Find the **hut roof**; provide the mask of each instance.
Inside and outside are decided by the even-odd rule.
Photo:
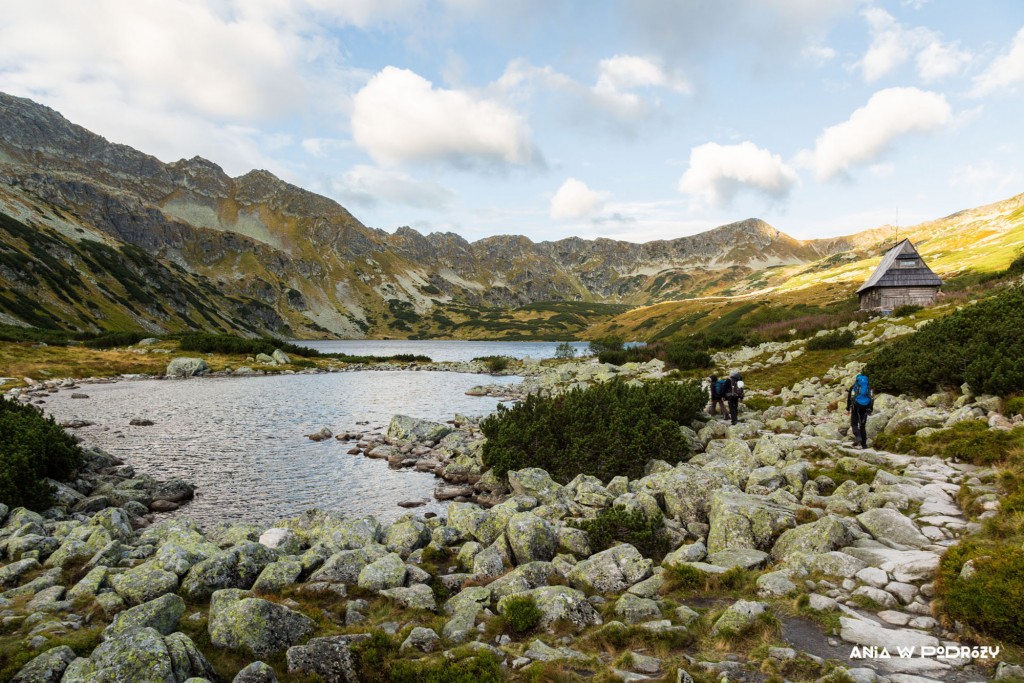
[[[944,283],[925,263],[909,239],[905,239],[886,253],[881,262],[869,279],[856,291],[860,293],[875,287],[911,287],[940,286]]]

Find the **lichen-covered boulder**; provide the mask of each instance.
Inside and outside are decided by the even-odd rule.
[[[534,498],[542,504],[549,504],[557,502],[563,502],[566,496],[561,485],[554,481],[548,472],[539,468],[526,468],[516,471],[508,471],[507,476],[510,486],[516,495],[527,496]]]
[[[878,540],[891,542],[912,547],[921,547],[933,543],[923,535],[914,522],[896,510],[889,508],[874,508],[857,515],[857,521]]]
[[[750,548],[731,548],[706,555],[705,563],[728,569],[734,568],[753,569],[763,567],[769,559],[768,553]]]
[[[99,645],[87,658],[76,659],[66,669],[61,683],[178,683],[194,676],[207,677],[216,676],[214,670],[191,641],[180,632],[164,638],[154,628],[143,628],[128,631]]]
[[[357,519],[347,519],[338,524],[337,530],[331,534],[330,539],[334,544],[343,549],[360,549],[380,541],[384,532],[378,520],[371,516]]]
[[[390,552],[398,553],[403,558],[407,558],[411,552],[426,545],[430,540],[430,530],[421,522],[417,520],[405,520],[391,525],[387,530],[384,537],[383,543]]]
[[[367,565],[360,571],[357,582],[359,587],[367,590],[378,591],[402,586],[405,581],[407,570],[402,558],[396,553],[390,553]]]
[[[621,621],[627,624],[635,624],[661,618],[661,611],[656,601],[648,598],[643,598],[627,592],[618,599],[614,607],[615,616]]]
[[[0,567],[0,589],[6,589],[11,588],[18,584],[22,576],[31,571],[38,570],[41,566],[38,560],[34,558],[24,558],[11,563],[3,567]]]
[[[437,611],[437,606],[432,589],[427,584],[416,584],[409,587],[398,587],[379,591],[380,595],[389,598],[402,607],[409,609],[415,609],[431,611]]]
[[[651,560],[645,559],[635,547],[629,544],[622,544],[595,554],[589,558],[581,561],[569,572],[568,579],[571,585],[579,589],[604,593],[621,592],[651,575],[652,569]]]
[[[256,593],[273,594],[297,582],[303,570],[303,564],[297,560],[279,560],[268,565],[259,576],[252,587],[252,591]]]
[[[278,683],[278,680],[272,667],[261,661],[256,661],[241,669],[232,681],[232,683]]]
[[[185,575],[195,565],[221,552],[219,547],[209,542],[197,531],[190,529],[183,528],[169,531],[164,537],[153,558],[157,565],[166,570],[176,573],[179,577]]]
[[[282,652],[306,638],[313,632],[315,625],[312,619],[281,605],[257,598],[248,597],[245,591],[234,589],[216,590],[211,599],[210,608],[209,633],[211,641],[215,646],[243,650],[257,657],[270,657]]]
[[[131,516],[122,508],[107,508],[96,513],[89,521],[89,526],[103,528],[109,533],[111,538],[123,542],[127,542],[135,539],[135,533],[131,525]]]
[[[291,529],[278,527],[273,527],[266,530],[259,536],[258,541],[260,544],[286,555],[297,555],[301,553],[303,548],[302,540],[296,532]]]
[[[68,646],[64,645],[47,650],[30,661],[11,679],[10,683],[59,683],[67,668],[76,658],[76,653]]]
[[[709,517],[710,529],[707,541],[708,551],[712,553],[731,548],[750,548],[768,551],[782,532],[796,526],[795,508],[774,503],[763,497],[746,494],[735,490],[720,490],[713,493]]]
[[[449,505],[448,512],[447,525],[454,528],[467,538],[477,538],[478,531],[487,519],[488,513],[475,504],[455,502]]]
[[[165,372],[166,376],[179,377],[189,377],[204,374],[209,372],[210,368],[206,361],[200,358],[179,357],[171,360],[168,365]]]
[[[178,576],[174,573],[163,570],[152,561],[148,561],[124,573],[112,576],[109,581],[115,592],[132,605],[140,605],[163,595],[175,592],[178,587]]]
[[[685,524],[707,522],[712,493],[729,481],[721,473],[705,470],[692,464],[684,463],[668,471],[646,476],[635,483],[637,492],[645,492],[663,496],[666,515]]]
[[[506,532],[506,536],[514,557],[516,564],[523,564],[539,561],[547,562],[553,558],[558,548],[558,534],[556,526],[531,512],[522,512],[511,517]]]
[[[130,630],[149,627],[155,629],[162,635],[169,635],[177,630],[178,623],[185,609],[185,604],[181,597],[175,594],[168,594],[127,610],[118,614],[102,634],[104,640],[117,637]]]
[[[537,561],[521,565],[504,575],[491,582],[487,587],[490,591],[492,599],[497,601],[506,596],[527,591],[531,589],[547,585],[548,579],[555,571],[553,563]]]
[[[484,576],[495,576],[499,575],[504,571],[505,565],[504,559],[498,548],[492,545],[478,552],[473,558],[473,565],[472,570],[474,574]]]
[[[703,542],[698,541],[692,544],[683,545],[665,556],[662,562],[662,566],[667,567],[675,566],[704,560],[707,554],[707,549]]]
[[[452,427],[446,424],[400,415],[395,415],[390,422],[387,432],[387,436],[389,440],[403,444],[407,444],[419,441],[439,441],[452,431]]]
[[[287,654],[288,673],[293,674],[312,674],[325,681],[336,683],[360,683],[361,679],[358,673],[356,660],[351,650],[351,644],[370,636],[363,634],[315,638],[303,645],[297,645],[288,649]]]
[[[444,606],[444,611],[449,614],[454,614],[457,612],[473,606],[480,608],[488,606],[491,601],[491,589],[487,586],[472,586],[464,589],[449,599]]]
[[[819,573],[831,576],[849,577],[868,566],[867,563],[858,558],[841,551],[833,551],[825,553],[812,553],[808,554],[796,552],[789,554],[785,561],[785,567],[799,572],[814,573]]]
[[[427,653],[432,652],[440,647],[440,638],[434,630],[424,627],[415,627],[399,647],[399,652],[404,652],[414,650]]]
[[[360,573],[364,567],[370,563],[370,559],[366,551],[359,549],[341,551],[328,558],[321,567],[314,572],[308,579],[312,582],[323,582],[342,583],[348,585],[354,585],[357,581]]]
[[[886,433],[897,432],[911,432],[926,428],[942,428],[949,415],[946,411],[936,408],[925,408],[917,410],[897,413],[887,423],[885,429]]]
[[[582,592],[565,586],[544,586],[523,593],[507,596],[498,602],[497,609],[499,614],[503,614],[510,599],[525,596],[531,597],[542,614],[539,624],[540,628],[548,629],[556,623],[570,624],[577,632],[591,625],[601,624],[601,617]]]
[[[732,605],[717,619],[712,628],[712,635],[727,634],[739,634],[755,622],[758,617],[766,611],[766,605],[759,602],[740,600]]]
[[[220,552],[198,563],[190,569],[182,583],[182,591],[185,597],[192,600],[202,600],[208,598],[215,591],[227,588],[250,589],[264,568],[277,559],[277,553],[258,543],[252,542],[245,542]]]
[[[585,558],[590,556],[592,552],[588,535],[584,530],[576,528],[564,526],[557,526],[557,552],[566,553],[576,556],[578,558]]]
[[[776,541],[771,551],[772,558],[778,561],[782,561],[791,554],[795,552],[808,553],[824,553],[846,546],[853,540],[846,526],[834,516],[826,516],[812,523],[801,525],[783,532]]]

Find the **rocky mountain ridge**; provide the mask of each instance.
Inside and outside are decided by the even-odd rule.
[[[205,294],[204,305],[218,321],[215,325],[187,301],[173,311],[124,306],[133,289],[147,292],[139,298],[160,301],[161,292],[145,285],[150,279],[141,268],[131,288],[120,279],[82,293],[83,302],[65,303],[54,287],[34,288],[32,247],[22,239],[0,230],[0,254],[8,254],[0,268],[0,314],[6,322],[40,324],[23,313],[31,305],[56,325],[95,331],[127,326],[169,331],[198,326],[295,335],[491,337],[543,328],[548,334],[569,336],[616,311],[591,307],[571,315],[559,310],[537,310],[538,302],[571,301],[637,305],[721,293],[740,280],[756,281],[766,269],[807,265],[844,251],[867,248],[874,237],[799,241],[758,219],[747,219],[696,235],[641,244],[603,239],[571,238],[539,244],[519,235],[492,236],[472,243],[453,233],[421,234],[407,227],[390,233],[365,226],[341,205],[257,169],[234,179],[213,162],[198,157],[167,163],[124,145],[115,144],[71,122],[53,110],[26,99],[0,94],[0,213],[40,233],[69,268],[88,263],[82,242],[99,243],[117,251],[131,246]],[[513,309],[533,306],[528,312],[481,316],[481,309]],[[92,280],[110,279],[101,267]]]

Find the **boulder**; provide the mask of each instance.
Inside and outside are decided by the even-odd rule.
[[[404,585],[407,571],[401,556],[396,553],[390,553],[363,567],[358,576],[357,583],[360,588],[373,591],[380,591],[391,588],[395,588]]]
[[[316,676],[328,683],[360,683],[361,679],[358,674],[357,663],[351,650],[352,643],[365,639],[366,634],[332,636],[312,639],[304,645],[297,645],[288,649],[287,654],[288,673],[293,674],[304,674]]]
[[[753,569],[763,567],[770,559],[768,553],[750,548],[732,548],[709,554],[705,559],[706,563],[729,569],[734,568]]]
[[[707,550],[703,542],[698,541],[695,543],[681,546],[674,551],[666,555],[662,562],[663,566],[667,567],[701,561],[707,556]]]
[[[739,600],[732,605],[717,619],[712,628],[711,635],[737,634],[741,633],[756,621],[759,616],[765,612],[767,606],[763,603],[743,600]]]
[[[847,545],[853,540],[846,526],[834,516],[826,516],[814,522],[806,524],[787,530],[781,534],[771,550],[772,558],[778,561],[783,561],[791,554],[795,552],[808,553],[822,553],[832,551]]]
[[[301,553],[303,546],[302,542],[298,535],[292,530],[285,528],[276,527],[268,529],[261,534],[258,539],[258,543],[270,549],[275,550],[287,555],[297,555]]]
[[[270,657],[282,652],[309,636],[315,628],[313,620],[284,606],[257,598],[248,597],[245,591],[234,589],[223,589],[213,593],[210,605],[210,618],[208,627],[211,643],[216,646],[243,650],[257,657]]]
[[[652,574],[651,560],[645,559],[635,547],[629,544],[622,544],[598,553],[576,564],[567,577],[571,585],[577,588],[602,593],[620,593]]]
[[[708,551],[712,553],[731,548],[750,548],[768,551],[782,532],[796,526],[795,508],[774,503],[763,497],[746,494],[736,490],[719,490],[713,494],[709,515],[710,529],[707,542]]]
[[[175,592],[178,587],[178,576],[174,573],[163,570],[153,561],[149,561],[125,572],[111,577],[110,582],[115,591],[130,604],[140,605],[166,594]]]
[[[914,522],[896,510],[889,508],[874,508],[857,515],[858,522],[874,536],[877,540],[891,542],[906,546],[921,547],[932,544],[930,540],[922,534]]]
[[[512,596],[507,596],[498,602],[498,614],[503,614],[506,606],[512,597],[530,596],[543,615],[539,623],[540,628],[547,629],[557,623],[571,625],[576,631],[580,631],[591,625],[601,624],[601,617],[583,593],[565,586],[545,586]]]
[[[216,678],[215,671],[191,640],[179,632],[163,638],[154,628],[131,629],[115,638],[107,640],[94,649],[88,659],[80,658],[73,661],[66,669],[60,683],[117,683],[130,681],[134,683],[176,683],[193,677]]]
[[[329,557],[320,568],[309,577],[310,582],[323,582],[342,583],[348,585],[354,585],[358,580],[360,573],[371,561],[365,550],[359,549],[353,550],[343,550]]]
[[[398,587],[380,590],[380,595],[388,598],[405,608],[432,611],[437,611],[437,606],[432,589],[428,585],[420,583],[409,587]]]
[[[114,638],[133,629],[146,628],[153,628],[162,635],[169,635],[177,630],[179,621],[185,609],[185,604],[180,596],[173,594],[168,594],[132,608],[118,614],[107,628],[103,631],[103,640]]]
[[[9,683],[59,683],[67,668],[76,658],[76,654],[69,646],[64,645],[47,650],[30,661],[16,673]]]
[[[199,358],[179,357],[171,360],[168,365],[165,372],[166,376],[179,377],[190,377],[204,374],[209,372],[210,368],[204,359]]]
[[[279,683],[273,668],[261,661],[256,661],[241,669],[232,681],[232,683]]]
[[[614,607],[615,616],[621,621],[627,624],[635,624],[661,618],[661,611],[657,602],[652,599],[640,597],[627,592],[618,599]]]
[[[403,558],[407,558],[411,552],[426,545],[430,540],[430,531],[422,522],[413,519],[393,523],[386,531],[383,542],[389,551],[397,553]]]
[[[244,542],[216,554],[198,563],[189,570],[181,586],[184,597],[191,600],[202,600],[211,596],[214,591],[227,588],[250,589],[264,568],[277,559],[277,553],[258,543]]]
[[[402,415],[395,415],[390,422],[387,432],[387,436],[389,440],[403,444],[407,444],[419,441],[432,441],[437,442],[452,431],[452,427],[446,424],[418,419]]]
[[[545,470],[538,468],[526,468],[518,471],[508,471],[507,476],[510,486],[516,495],[527,496],[534,498],[542,504],[549,504],[562,501],[565,496],[562,486],[553,480]]]
[[[506,536],[516,564],[524,564],[538,561],[547,562],[553,558],[558,548],[558,531],[556,526],[531,512],[522,512],[512,516],[508,523]]]
[[[434,630],[423,627],[414,627],[407,637],[399,647],[400,652],[415,650],[426,653],[432,652],[440,647],[440,638]]]
[[[256,593],[271,594],[276,593],[287,587],[296,583],[303,571],[303,566],[301,562],[296,560],[279,560],[266,566],[252,586],[252,591]]]

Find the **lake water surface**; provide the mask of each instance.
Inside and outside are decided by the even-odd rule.
[[[508,342],[441,340],[317,340],[313,341],[295,341],[294,343],[312,348],[322,352],[344,353],[351,355],[363,355],[386,356],[400,354],[412,354],[425,355],[436,361],[468,361],[478,357],[498,355],[520,358],[530,357],[536,359],[553,358],[559,342]],[[576,349],[577,357],[587,353],[589,342],[569,342]]]
[[[387,521],[405,512],[395,504],[406,499],[431,498],[431,504],[418,511],[444,509],[430,496],[439,479],[428,473],[389,469],[386,462],[345,454],[352,445],[333,439],[315,444],[304,436],[326,425],[334,432],[384,430],[394,413],[442,421],[457,414],[484,415],[494,411],[498,399],[466,396],[465,391],[478,384],[516,382],[519,378],[444,372],[408,371],[359,371],[342,373],[177,380],[144,380],[82,386],[89,399],[72,399],[70,390],[48,397],[43,407],[59,421],[82,419],[96,424],[75,431],[89,445],[96,445],[124,459],[141,473],[160,478],[178,476],[197,486],[197,497],[179,512],[201,522],[242,521],[265,524],[316,507],[354,515],[373,514]],[[146,427],[128,426],[133,418],[147,418],[156,424]]]

